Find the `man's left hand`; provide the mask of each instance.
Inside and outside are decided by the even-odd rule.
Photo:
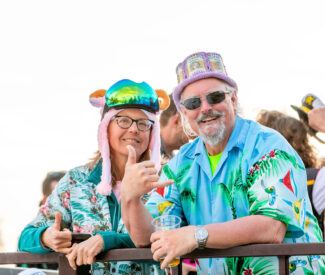
[[[168,264],[175,258],[189,253],[198,247],[198,244],[194,236],[196,226],[186,226],[178,229],[163,231],[155,232],[152,234],[150,239],[151,243],[151,250],[153,254],[153,259],[157,261],[162,258],[165,258],[161,265],[161,269],[167,268]]]
[[[77,265],[79,266],[81,265],[92,264],[95,262],[95,258],[102,250],[104,246],[103,238],[100,234],[96,234],[96,235],[89,238],[89,239],[78,244],[74,244],[71,251],[66,256],[68,260],[71,267],[75,270],[77,269]]]

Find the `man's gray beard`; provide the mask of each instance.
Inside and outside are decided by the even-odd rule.
[[[202,129],[198,126],[199,135],[203,140],[206,143],[211,146],[217,146],[220,142],[224,140],[225,132],[225,119],[224,114],[214,110],[210,112],[208,113],[210,114],[200,115],[197,120],[196,118],[196,122],[198,125],[198,122],[208,116],[216,116],[218,115],[222,117],[218,118],[217,124],[206,126],[209,127],[214,127],[219,126],[217,130],[213,133],[211,134],[207,134],[203,133]]]

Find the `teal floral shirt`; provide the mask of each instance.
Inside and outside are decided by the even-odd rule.
[[[52,251],[43,247],[40,241],[40,237],[43,231],[53,224],[55,219],[55,212],[60,212],[62,216],[61,229],[67,228],[73,232],[80,233],[99,234],[103,237],[104,243],[104,251],[109,249],[130,247],[134,248],[134,245],[125,227],[121,218],[121,207],[113,193],[109,196],[102,195],[97,192],[96,187],[100,181],[101,171],[101,162],[99,162],[91,172],[88,166],[79,167],[71,170],[64,176],[56,186],[52,194],[47,200],[45,204],[41,206],[37,216],[23,231],[20,236],[18,246],[19,250],[35,253],[46,253]],[[160,269],[158,264],[135,262],[124,262],[96,263],[92,267],[94,275],[113,274],[165,274],[165,271]]]
[[[307,191],[306,174],[304,166],[299,156],[282,136],[273,130],[262,126],[253,121],[245,120],[237,116],[234,129],[213,175],[212,174],[206,150],[203,141],[199,138],[181,148],[179,152],[163,169],[160,180],[174,179],[175,183],[170,186],[155,190],[146,205],[153,216],[157,216],[165,214],[173,214],[181,217],[184,225],[202,225],[214,223],[220,223],[251,215],[264,215],[284,222],[287,226],[287,231],[283,243],[293,243],[322,242],[322,235],[316,219],[313,215]],[[198,259],[197,264],[198,274],[278,274],[278,259],[274,257],[266,257],[262,258],[242,258]],[[324,259],[319,256],[295,256],[289,258],[289,269],[292,274],[325,274]]]

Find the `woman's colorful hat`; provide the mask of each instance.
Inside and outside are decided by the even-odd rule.
[[[160,171],[160,128],[156,114],[160,111],[166,109],[169,105],[169,98],[166,92],[162,90],[155,91],[146,82],[137,83],[127,79],[123,79],[110,87],[107,91],[103,89],[95,91],[91,94],[89,99],[91,104],[96,107],[100,107],[101,111],[102,119],[98,129],[98,148],[102,157],[102,172],[101,181],[97,188],[98,192],[103,195],[110,195],[112,190],[111,179],[111,167],[109,141],[107,135],[107,128],[113,116],[127,108],[139,108],[146,114],[148,118],[154,121],[154,124],[151,133],[149,145],[149,148],[151,152],[150,158],[155,164],[156,169]]]
[[[237,90],[237,85],[235,81],[228,77],[222,58],[218,53],[214,53],[198,52],[186,57],[184,61],[177,66],[176,70],[178,85],[173,92],[173,96],[176,107],[180,112],[180,97],[183,90],[186,86],[198,80],[206,78],[216,78],[224,81]]]

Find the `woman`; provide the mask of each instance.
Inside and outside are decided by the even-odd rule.
[[[134,247],[121,219],[120,208],[120,188],[128,156],[127,146],[131,145],[136,153],[136,160],[152,167],[149,177],[158,178],[157,173],[160,167],[160,150],[159,125],[156,115],[158,111],[167,108],[169,103],[167,94],[160,90],[159,95],[146,83],[138,83],[128,80],[121,80],[106,90],[99,90],[90,95],[90,102],[95,106],[101,108],[102,119],[98,129],[98,154],[90,164],[70,170],[59,182],[52,194],[41,208],[36,219],[27,226],[21,234],[19,241],[19,250],[35,253],[46,253],[53,250],[59,252],[66,253],[71,266],[76,270],[76,265],[93,264],[94,274],[149,274],[164,274],[164,270],[159,270],[159,266],[133,262],[94,263],[95,256],[101,252],[113,248]],[[71,232],[88,233],[93,234],[89,239],[71,247]]]
[[[316,154],[313,147],[310,143],[309,139],[308,130],[302,122],[292,117],[288,116],[283,113],[274,110],[270,111],[266,110],[261,110],[257,117],[257,122],[263,125],[274,129],[284,136],[289,143],[294,148],[301,158],[306,168],[313,168],[317,167],[317,159]]]

